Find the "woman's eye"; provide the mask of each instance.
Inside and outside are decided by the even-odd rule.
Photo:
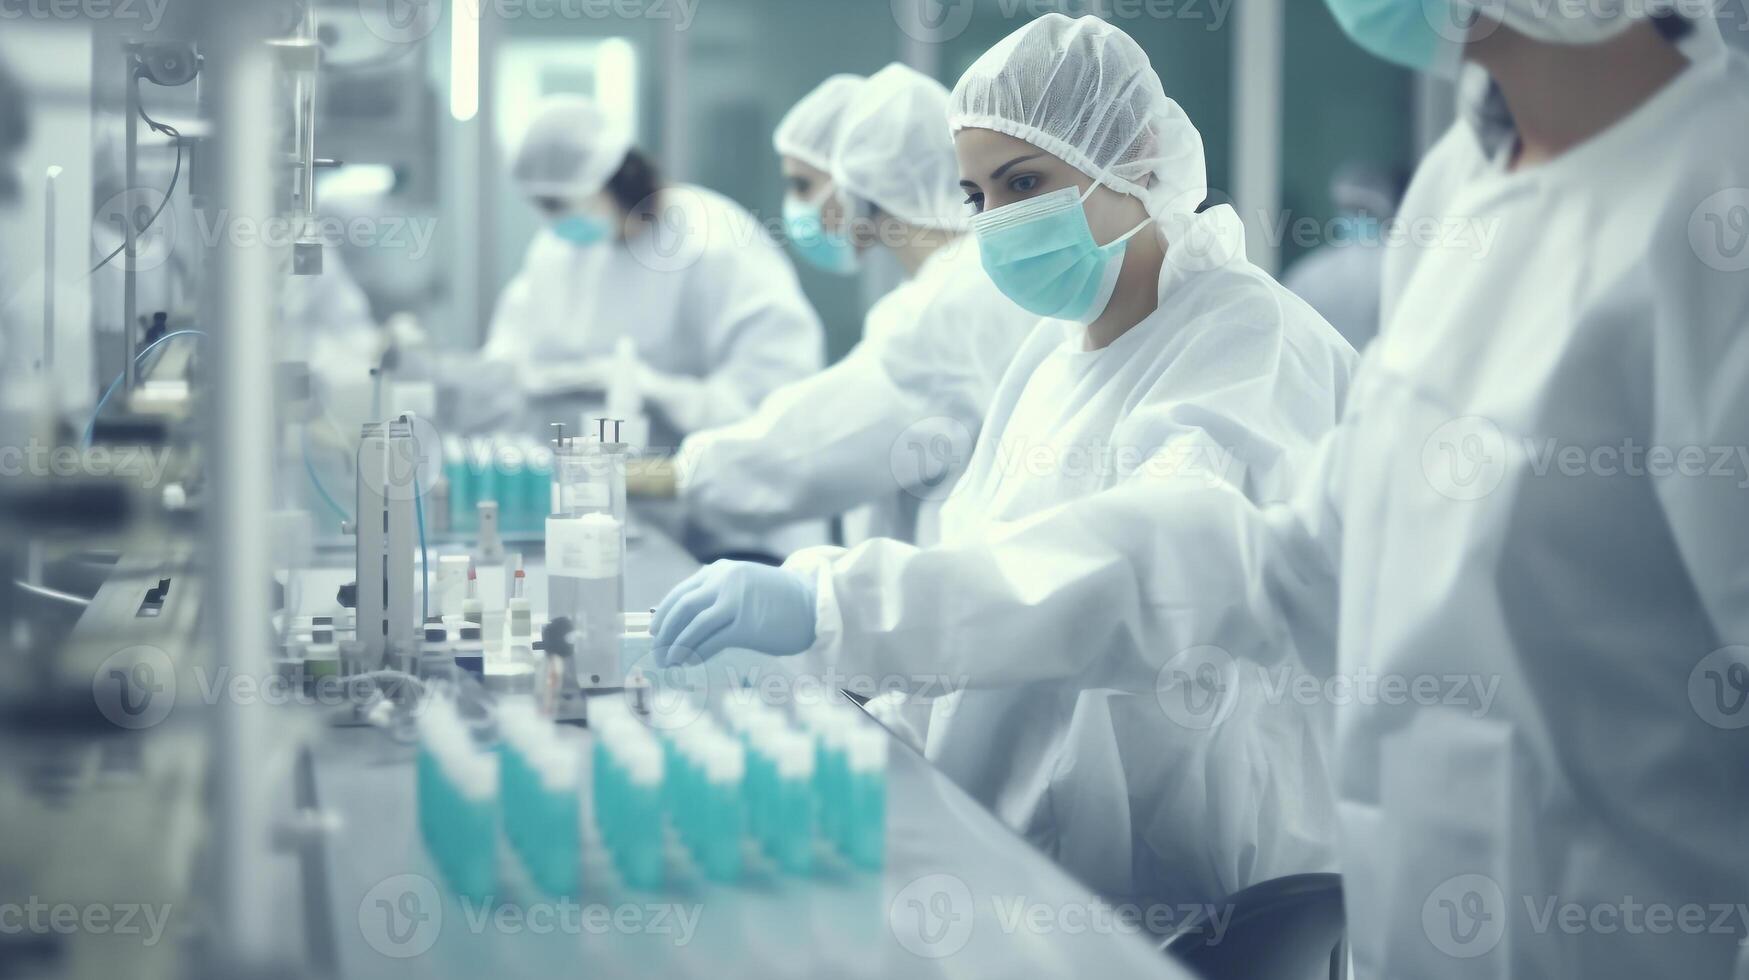
[[[1036,175],[1024,174],[1018,175],[1011,179],[1008,186],[1011,191],[1022,194],[1029,193],[1039,186],[1040,178]]]
[[[972,193],[965,199],[965,203],[974,214],[982,212],[984,203],[984,195],[981,193]]]

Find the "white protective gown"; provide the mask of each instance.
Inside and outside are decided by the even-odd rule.
[[[1001,295],[981,267],[975,240],[963,236],[933,253],[914,275],[876,302],[867,315],[863,340],[841,361],[815,376],[778,390],[747,420],[688,437],[679,456],[683,495],[699,517],[742,527],[762,528],[798,518],[824,518],[867,504],[866,531],[851,540],[880,536],[927,544],[938,536],[938,511],[967,462],[990,400],[1013,354],[1037,320]]]
[[[1042,321],[1018,352],[996,395],[968,471],[943,511],[943,547],[923,550],[892,540],[872,540],[847,553],[803,552],[788,566],[819,576],[819,640],[805,669],[871,678],[877,686],[968,688],[935,701],[926,754],[949,776],[1089,885],[1114,900],[1169,903],[1212,902],[1263,878],[1329,868],[1334,830],[1325,764],[1329,711],[1268,698],[1262,685],[1248,682],[1210,701],[1199,692],[1123,693],[1086,676],[1034,682],[1034,667],[1056,660],[1063,644],[1098,650],[1113,638],[1097,607],[1061,610],[1050,624],[1028,623],[1028,575],[1072,573],[1081,563],[1073,548],[1012,563],[971,561],[940,577],[928,595],[908,586],[909,569],[982,552],[992,534],[1046,517],[1066,504],[1141,485],[1151,497],[1169,497],[1178,486],[1221,485],[1243,500],[1271,501],[1287,494],[1298,462],[1336,420],[1354,358],[1353,350],[1307,306],[1241,257],[1213,268],[1174,260],[1169,248],[1157,311],[1102,351],[1083,351],[1083,328],[1060,321]],[[1226,207],[1180,222],[1224,226],[1223,240],[1240,242],[1239,219]],[[974,622],[957,614],[981,592],[1014,598]],[[960,671],[966,645],[985,649],[976,670]],[[1010,630],[994,622],[1006,616],[1022,625]]]
[[[1749,180],[1749,64],[1739,55],[1696,65],[1617,125],[1551,163],[1508,175],[1463,123],[1424,162],[1402,213],[1489,221],[1497,232],[1485,257],[1469,242],[1404,253],[1386,276],[1386,330],[1367,350],[1341,425],[1327,437],[1290,503],[1258,508],[1229,485],[1167,492],[1137,480],[973,542],[915,553],[908,562],[830,570],[825,589],[880,599],[852,606],[822,599],[837,644],[848,637],[864,670],[910,665],[917,636],[935,634],[935,671],[974,675],[1007,666],[1022,642],[1061,653],[1024,662],[1026,675],[1153,691],[1162,661],[1193,644],[1216,644],[1241,678],[1297,648],[1337,709],[1335,758],[1346,899],[1357,977],[1646,977],[1749,977],[1742,908],[1749,871],[1743,828],[1749,805],[1748,569],[1741,534],[1749,524],[1749,329],[1749,241],[1730,233]]]
[[[1344,519],[1328,553],[1341,567],[1340,667],[1413,677],[1462,673],[1499,680],[1492,710],[1362,704],[1341,716],[1337,750],[1349,916],[1379,926],[1350,937],[1361,976],[1728,977],[1749,927],[1738,904],[1749,894],[1749,745],[1742,673],[1749,632],[1749,326],[1749,230],[1728,220],[1749,202],[1749,63],[1740,56],[1695,65],[1622,122],[1551,163],[1509,174],[1466,125],[1455,127],[1428,157],[1404,207],[1408,216],[1464,215],[1499,229],[1485,262],[1463,247],[1401,251],[1386,272],[1387,324],[1335,448],[1327,505]],[[1705,935],[1684,926],[1649,935],[1645,907],[1707,906]],[[1587,913],[1579,932],[1540,922],[1572,905]],[[1681,463],[1630,459],[1657,446]]]
[[[543,229],[531,244],[522,269],[501,296],[483,355],[526,367],[612,356],[620,336],[631,336],[642,364],[687,383],[683,412],[662,403],[652,404],[651,449],[673,448],[688,431],[733,422],[749,414],[769,392],[821,369],[824,339],[817,316],[804,297],[790,263],[752,215],[720,194],[690,184],[665,187],[658,215],[641,234],[628,241],[577,247]]]
[[[1379,332],[1383,266],[1387,248],[1380,242],[1351,241],[1330,243],[1301,258],[1281,279],[1284,285],[1307,302],[1359,351]]]

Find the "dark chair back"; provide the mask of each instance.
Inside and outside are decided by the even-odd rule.
[[[1163,950],[1206,980],[1342,980],[1346,973],[1345,922],[1340,875],[1333,873],[1309,873],[1269,880],[1239,891],[1223,902],[1220,912],[1228,918],[1223,925],[1205,914],[1189,920],[1162,943]]]

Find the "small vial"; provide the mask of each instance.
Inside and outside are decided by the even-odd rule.
[[[634,668],[626,678],[626,703],[635,714],[641,717],[649,717],[653,694],[652,684],[642,670]]]
[[[440,616],[434,615],[426,620],[421,635],[422,639],[418,657],[418,672],[421,677],[452,677],[454,673],[454,660],[447,627]]]
[[[807,737],[784,731],[772,739],[774,769],[770,820],[771,826],[766,850],[785,873],[804,875],[811,872],[814,848],[815,798],[812,784],[816,757]]]
[[[432,857],[456,892],[480,899],[493,893],[496,885],[496,830],[498,819],[498,776],[497,757],[476,747],[454,704],[442,696],[432,698],[418,720],[420,747],[417,781],[420,828]]]
[[[511,581],[511,593],[508,600],[509,626],[512,645],[518,645],[518,641],[525,643],[532,635],[532,616],[530,604],[526,592],[526,576],[523,564],[522,556],[518,553],[515,568]]]
[[[745,823],[742,789],[745,772],[744,751],[739,741],[719,737],[709,740],[703,754],[702,806],[698,809],[705,822],[696,835],[700,841],[698,856],[706,876],[717,881],[732,881],[740,877],[742,862],[742,845]]]
[[[551,895],[572,895],[577,894],[581,853],[577,758],[574,746],[549,731],[546,743],[541,748],[536,765],[537,785],[537,834],[529,863],[529,870],[537,885]]]
[[[473,675],[477,680],[484,681],[484,650],[481,627],[474,622],[462,622],[459,629],[459,639],[455,645],[453,662],[457,668]]]
[[[621,873],[630,887],[651,890],[661,887],[664,873],[661,797],[663,778],[663,757],[659,748],[647,737],[629,741],[624,756],[626,781],[623,801],[629,832],[617,853]]]
[[[867,724],[853,729],[848,740],[847,804],[845,836],[846,842],[845,853],[852,863],[867,870],[879,870],[884,863],[886,795],[887,737]]]
[[[482,624],[484,608],[478,585],[477,571],[474,561],[470,556],[468,561],[462,607],[462,616],[465,621]]]
[[[821,835],[842,853],[846,850],[847,805],[849,778],[847,740],[849,730],[843,720],[834,713],[815,718],[814,744],[816,753],[815,786]]]
[[[495,564],[502,561],[504,551],[500,531],[500,516],[499,503],[494,500],[482,500],[476,504],[477,551],[482,561]]]

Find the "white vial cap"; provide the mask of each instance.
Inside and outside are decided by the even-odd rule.
[[[716,785],[725,785],[739,783],[743,778],[745,771],[745,758],[741,745],[732,741],[719,741],[708,752],[704,760],[704,766],[707,780]]]
[[[815,769],[815,754],[811,740],[804,736],[789,733],[785,733],[773,741],[774,756],[779,776],[787,780],[805,780],[812,777]]]
[[[848,760],[851,769],[858,772],[872,772],[882,770],[886,767],[888,756],[888,738],[879,731],[867,725],[851,731],[847,746]]]
[[[549,792],[563,792],[575,789],[578,783],[578,761],[575,746],[571,743],[561,740],[556,740],[541,750],[536,767],[543,789]]]
[[[663,781],[663,756],[659,748],[652,742],[629,744],[623,761],[631,779],[636,784],[645,788],[657,786]]]

